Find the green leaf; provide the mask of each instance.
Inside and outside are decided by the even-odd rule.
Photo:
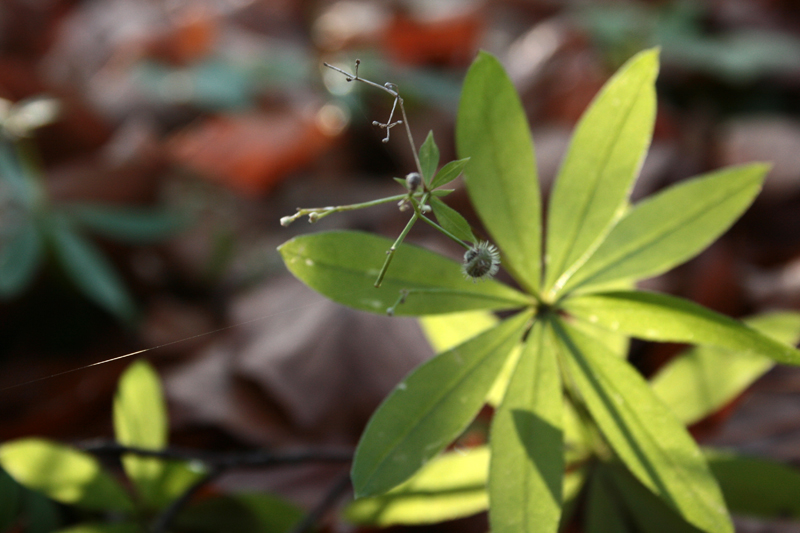
[[[430,197],[430,205],[441,227],[449,232],[459,239],[469,243],[478,243],[474,235],[469,224],[463,216],[442,201],[435,197]]]
[[[57,503],[38,492],[32,490],[24,489],[23,512],[27,526],[26,533],[50,533],[58,528],[62,522]]]
[[[39,491],[56,501],[88,509],[111,511],[133,511],[133,504],[127,495],[115,481],[101,469],[99,462],[90,455],[65,446],[40,439],[29,438],[12,441],[0,446],[0,462],[5,470],[21,484],[31,489]]]
[[[381,288],[376,289],[373,285],[392,241],[365,233],[340,231],[318,233],[294,238],[280,246],[279,250],[289,270],[304,283],[331,299],[354,308],[372,312],[385,313],[387,308],[394,305],[403,290],[411,291],[404,304],[396,306],[396,315],[423,315],[480,309],[509,309],[529,305],[529,297],[492,279],[477,283],[465,280],[461,273],[460,264],[418,247],[404,244],[398,248]]]
[[[131,365],[121,377],[114,400],[113,415],[116,440],[122,445],[153,450],[161,450],[166,446],[168,421],[159,378],[154,369],[143,359]],[[162,459],[132,455],[123,455],[122,462],[126,473],[131,479],[148,506],[157,508],[166,503],[161,496],[160,483],[166,464]]]
[[[639,279],[660,274],[696,255],[728,229],[750,204],[758,192],[769,167],[761,163],[721,170],[672,187],[639,203],[620,220],[597,250],[564,286],[564,292],[581,285],[603,283],[619,279]]]
[[[26,220],[0,247],[0,298],[6,298],[14,296],[24,290],[30,283],[41,261],[43,248],[40,234],[35,225],[30,221]]]
[[[426,139],[420,148],[419,155],[420,163],[426,185],[430,185],[432,179],[437,169],[440,157],[439,150],[434,140],[433,133],[434,132],[430,131]]]
[[[551,194],[547,228],[547,268],[545,278],[545,289],[557,294],[569,278],[601,243],[603,239],[627,209],[627,199],[650,144],[656,109],[655,79],[658,72],[658,50],[654,49],[639,53],[627,62],[608,82],[583,115],[576,129]]]
[[[135,313],[134,305],[118,274],[108,260],[92,243],[76,232],[63,217],[53,217],[50,225],[53,244],[57,259],[67,274],[86,296],[105,309],[126,320],[131,320]]]
[[[740,456],[730,452],[705,449],[705,453],[713,473],[718,480],[728,506],[733,513],[769,518],[800,518],[800,501],[797,497],[800,492],[800,471],[769,459]]]
[[[493,313],[481,310],[418,317],[419,322],[427,339],[433,348],[435,353],[439,353],[448,350],[485,331],[495,326],[499,320]]]
[[[125,523],[88,523],[80,524],[59,530],[54,533],[144,533],[144,529],[140,526],[131,522]]]
[[[539,290],[541,274],[541,201],[531,136],[524,110],[514,86],[498,60],[487,52],[481,52],[468,71],[463,87],[456,125],[456,138],[459,158],[471,158],[465,169],[465,179],[470,198],[481,219],[504,255],[504,265],[526,289],[535,292]]]
[[[0,531],[8,531],[16,520],[22,505],[23,490],[19,484],[0,467]]]
[[[756,353],[702,346],[690,349],[668,362],[651,380],[651,388],[684,424],[691,424],[718,410],[740,395],[756,380],[775,365],[772,359]],[[747,325],[780,342],[793,344],[800,340],[800,313],[787,313],[764,314],[744,321]]]
[[[291,531],[304,517],[306,513],[299,507],[285,500],[269,494],[261,493],[238,493],[233,495],[234,499],[247,507],[259,523],[258,533],[285,533]]]
[[[189,219],[186,214],[162,208],[139,208],[120,206],[89,204],[74,204],[65,207],[65,211],[73,218],[96,233],[116,240],[135,243],[149,243],[166,239],[188,226]]]
[[[459,176],[468,162],[470,158],[465,158],[463,159],[455,160],[448,163],[436,173],[430,185],[430,189],[435,189],[451,182]]]
[[[595,469],[589,482],[586,509],[585,528],[587,533],[635,533],[628,520],[615,486],[609,475],[605,466],[601,462]]]
[[[564,444],[562,426],[562,414],[563,398],[552,330],[540,321],[536,321],[526,341],[502,402],[493,419],[490,436],[492,453],[489,482],[489,491],[492,504],[490,512],[491,530],[496,533],[529,532],[555,533],[558,529],[562,500],[562,480],[564,473]]]
[[[176,517],[171,531],[184,531],[194,533],[225,533],[229,532],[244,533],[263,533],[267,531],[276,531],[284,533],[289,529],[280,530],[275,528],[261,530],[259,521],[247,504],[237,498],[226,496],[200,499],[194,504],[184,507]]]
[[[431,191],[432,196],[439,197],[443,197],[448,195],[455,191],[455,189],[436,189],[438,190]]]
[[[570,379],[606,440],[631,472],[650,490],[692,524],[709,533],[724,532],[732,533],[733,529],[720,490],[695,442],[683,426],[676,420],[667,407],[656,398],[645,381],[636,370],[592,339],[559,320],[555,324]]]
[[[352,478],[356,497],[369,496],[385,492],[406,480],[456,438],[470,423],[484,403],[486,396],[514,345],[520,338],[531,316],[531,312],[524,312],[450,350],[442,353],[420,366],[399,384],[373,415],[362,436],[357,449],[352,470]]]
[[[461,451],[446,453],[433,459],[407,481],[383,495],[355,500],[345,509],[344,516],[353,523],[383,527],[401,524],[409,525],[430,524],[472,515],[488,509],[488,496],[486,489],[489,465],[489,448],[482,446]]]
[[[616,492],[623,501],[627,511],[637,526],[634,530],[644,533],[701,533],[701,531],[681,518],[678,514],[663,501],[646,488],[621,465],[617,464],[603,465],[603,470],[607,471]]]
[[[712,311],[693,302],[662,294],[639,291],[619,291],[574,297],[564,301],[564,309],[577,316],[612,330],[626,333],[632,336],[648,340],[708,345],[761,354],[781,363],[800,365],[800,353],[793,348],[768,337],[738,321]]]
[[[419,321],[426,337],[436,353],[445,351],[495,326],[498,322],[498,318],[490,312],[480,310],[420,317]],[[496,380],[486,399],[488,404],[496,407],[501,402],[521,351],[521,345],[517,345],[513,350]]]

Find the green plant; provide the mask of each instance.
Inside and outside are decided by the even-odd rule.
[[[632,206],[627,199],[650,142],[655,115],[655,84],[659,52],[650,49],[629,60],[601,91],[579,122],[551,194],[545,234],[532,142],[520,100],[498,60],[481,52],[465,78],[455,131],[459,157],[469,160],[464,169],[467,191],[480,218],[502,252],[502,263],[520,289],[490,279],[477,284],[464,278],[459,263],[417,247],[400,244],[409,227],[394,244],[381,237],[350,231],[326,232],[297,237],[279,247],[288,269],[307,285],[336,301],[361,310],[419,316],[479,310],[480,328],[472,329],[470,319],[459,319],[464,338],[412,372],[379,407],[361,437],[351,475],[357,498],[413,491],[416,473],[454,441],[488,400],[498,406],[491,423],[489,451],[474,454],[490,466],[487,480],[490,521],[494,532],[555,531],[570,512],[579,488],[589,480],[585,525],[589,531],[615,531],[609,516],[621,520],[618,507],[656,509],[686,531],[731,532],[733,528],[715,472],[681,422],[638,372],[624,360],[629,337],[689,344],[751,354],[788,364],[800,364],[800,352],[741,322],[676,297],[631,289],[636,280],[657,275],[693,257],[726,230],[754,200],[769,166],[760,163],[728,168],[681,183]],[[408,192],[416,219],[423,219],[427,184],[418,192]],[[663,525],[658,519],[643,527],[638,514],[629,519],[648,532]],[[500,322],[486,315],[489,310],[516,311]],[[604,490],[609,484],[621,488],[617,498]],[[391,251],[381,270],[376,269],[386,249]],[[378,274],[380,289],[368,287]]]
[[[227,467],[277,462],[281,459],[274,454],[239,459],[229,456],[215,462],[213,456],[167,448],[168,420],[158,375],[145,361],[139,361],[129,367],[120,380],[113,408],[116,443],[85,446],[86,451],[40,438],[28,438],[7,442],[0,446],[0,465],[18,484],[71,507],[85,522],[59,530],[63,533],[128,533],[178,531],[205,532],[250,531],[284,533],[302,518],[302,511],[287,502],[265,494],[245,493],[207,498],[190,506],[185,506],[194,492]],[[89,452],[119,456],[129,484],[122,484]],[[0,477],[0,496],[5,502],[14,489]]]
[[[17,296],[29,286],[49,253],[64,273],[85,296],[104,309],[125,320],[132,320],[135,314],[135,305],[113,265],[85,234],[87,230],[115,240],[137,244],[153,242],[169,236],[186,225],[187,216],[163,209],[151,209],[81,203],[57,204],[51,201],[44,185],[35,147],[30,139],[33,129],[55,119],[57,107],[50,99],[37,99],[16,104],[0,99],[0,226],[0,300]]]

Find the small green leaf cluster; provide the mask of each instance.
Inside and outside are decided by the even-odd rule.
[[[0,486],[10,491],[15,486],[8,476],[24,487],[62,504],[73,506],[77,515],[85,519],[84,523],[58,530],[62,533],[140,533],[151,530],[153,521],[208,473],[204,465],[194,462],[128,454],[122,456],[122,467],[130,483],[123,485],[92,454],[66,445],[39,438],[25,438],[4,443],[0,448],[0,463],[4,477],[0,477]],[[167,446],[168,424],[166,408],[158,376],[154,369],[144,361],[138,361],[129,367],[120,379],[113,406],[114,433],[118,444],[131,448],[156,451],[164,450]],[[287,503],[267,495],[251,494],[237,494],[230,497],[219,497],[205,500],[180,511],[170,531],[268,531],[277,533],[289,530],[302,516],[302,511]],[[261,522],[272,523],[268,528]]]
[[[36,166],[33,147],[29,139],[18,139],[19,131],[9,131],[8,121],[0,122],[4,128],[0,134],[0,238],[0,300],[13,298],[25,290],[32,282],[45,261],[52,258],[71,281],[85,296],[107,311],[124,320],[131,321],[136,314],[135,305],[121,278],[109,260],[86,235],[87,230],[107,238],[135,244],[154,242],[170,236],[187,225],[188,219],[186,215],[162,209],[148,209],[83,203],[55,204],[49,199]]]
[[[544,224],[532,139],[520,100],[501,64],[490,54],[481,53],[465,77],[455,135],[460,158],[469,160],[464,169],[467,191],[479,217],[502,253],[503,266],[521,289],[492,280],[477,284],[462,279],[458,263],[411,245],[399,246],[380,291],[368,287],[372,266],[391,243],[374,235],[345,231],[320,233],[294,238],[279,248],[289,270],[309,286],[336,301],[363,310],[415,316],[458,313],[446,329],[459,331],[460,338],[403,380],[374,414],[359,443],[352,471],[358,517],[374,514],[389,501],[405,501],[439,483],[429,471],[460,460],[451,456],[434,459],[460,435],[487,401],[495,405],[487,450],[470,453],[489,466],[484,482],[488,499],[464,466],[465,508],[472,512],[488,504],[493,532],[555,532],[574,509],[578,494],[588,495],[583,518],[588,531],[666,530],[729,533],[734,531],[726,503],[735,508],[723,483],[738,466],[718,467],[717,456],[707,458],[683,425],[720,407],[775,362],[800,365],[800,352],[789,345],[797,336],[780,338],[677,297],[631,289],[637,280],[658,275],[695,256],[730,227],[756,197],[769,166],[760,163],[728,168],[679,183],[632,206],[628,198],[650,143],[655,117],[658,50],[648,50],[634,56],[609,80],[578,123],[552,191]],[[625,359],[629,337],[698,345],[666,374],[649,384]],[[690,383],[712,385],[717,392],[701,403],[675,408]],[[752,360],[716,377],[704,364],[715,367],[734,353]],[[503,320],[492,319],[492,310],[514,311]]]

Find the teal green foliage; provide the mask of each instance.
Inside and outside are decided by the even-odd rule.
[[[128,454],[122,456],[123,469],[130,483],[121,483],[115,474],[104,469],[98,459],[88,453],[69,446],[39,438],[26,438],[0,444],[0,502],[0,525],[14,523],[19,513],[25,515],[31,532],[51,532],[58,526],[50,500],[74,507],[76,515],[84,518],[86,522],[64,529],[59,533],[145,533],[153,519],[206,474],[205,468],[197,463]],[[176,531],[219,533],[231,531],[281,533],[287,531],[302,518],[302,510],[270,495],[235,494],[204,500],[186,507],[176,516]],[[117,442],[128,447],[158,451],[166,448],[168,428],[167,413],[158,376],[149,363],[139,361],[130,366],[121,378],[114,402],[114,428]],[[113,524],[103,519],[114,515]]]
[[[0,232],[0,300],[17,297],[27,289],[47,259],[52,258],[67,277],[83,295],[100,307],[126,321],[132,321],[136,315],[136,307],[119,274],[109,260],[86,234],[91,233],[122,242],[142,244],[163,240],[186,226],[189,221],[188,215],[161,208],[140,208],[94,204],[56,204],[50,201],[42,183],[40,172],[33,166],[31,150],[22,150],[4,131],[0,140],[0,188],[7,194],[6,205],[0,206],[0,213],[3,217]]]
[[[427,184],[437,184],[437,177],[468,158],[463,167],[467,190],[481,221],[502,253],[502,265],[521,290],[493,281],[474,283],[461,280],[458,263],[400,242],[382,287],[370,287],[390,241],[354,232],[320,233],[293,239],[279,248],[290,271],[311,287],[339,303],[367,311],[424,316],[423,324],[439,354],[406,377],[374,414],[357,448],[352,474],[357,499],[345,513],[352,521],[375,524],[422,523],[475,513],[488,503],[493,532],[555,532],[572,514],[579,494],[586,494],[584,520],[588,531],[697,531],[733,533],[729,510],[776,516],[778,507],[748,502],[740,473],[756,486],[798,475],[773,465],[757,473],[752,460],[703,454],[684,426],[715,411],[731,400],[775,363],[800,364],[800,353],[791,346],[800,333],[797,315],[758,317],[746,324],[676,297],[634,290],[635,281],[661,273],[693,257],[730,227],[753,201],[769,168],[762,163],[731,167],[689,180],[631,206],[629,196],[650,143],[656,110],[655,82],[660,56],[655,48],[635,55],[608,81],[579,122],[550,196],[545,227],[530,132],[519,98],[498,60],[486,53],[480,53],[465,78],[456,127],[459,162],[449,163],[429,182],[438,153],[430,135],[419,153]],[[649,384],[624,358],[630,338],[695,344]],[[498,406],[491,425],[489,446],[460,459],[449,452],[438,458],[485,402]],[[431,203],[441,227],[468,238],[466,221]],[[443,504],[441,512],[419,499],[422,492]],[[477,471],[483,472],[484,499],[479,498]],[[490,310],[510,310],[501,321]]]

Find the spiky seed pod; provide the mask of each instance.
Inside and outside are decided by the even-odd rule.
[[[465,252],[461,270],[465,277],[474,281],[488,279],[492,277],[497,273],[500,263],[500,257],[497,248],[492,244],[486,241],[480,241]]]

